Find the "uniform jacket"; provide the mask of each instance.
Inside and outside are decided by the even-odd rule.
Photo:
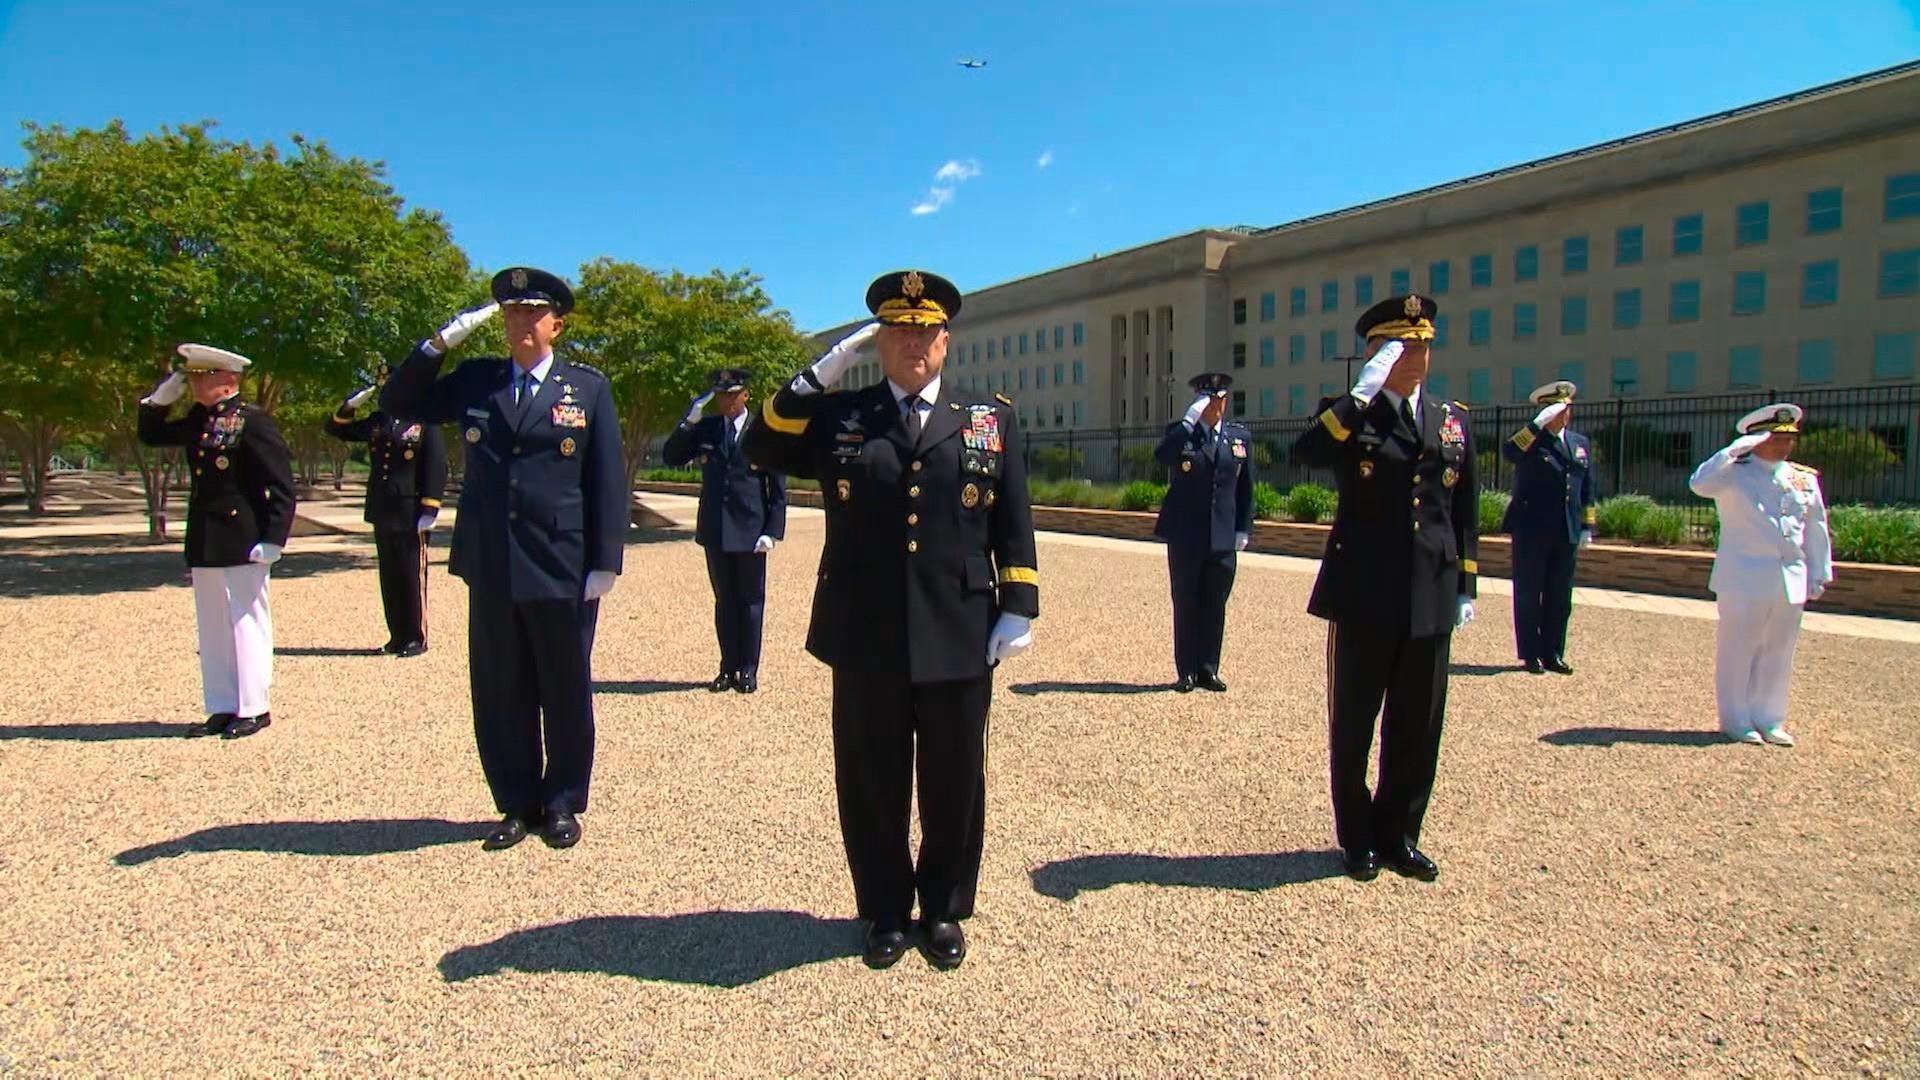
[[[1416,431],[1382,393],[1364,406],[1347,393],[1321,401],[1315,421],[1294,444],[1298,461],[1335,469],[1339,501],[1308,612],[1334,622],[1414,637],[1452,632],[1460,599],[1477,594],[1477,487],[1473,441],[1465,407],[1422,394]]]
[[[349,413],[336,413],[326,423],[328,433],[344,441],[369,443],[369,471],[364,520],[380,531],[414,532],[423,509],[439,510],[444,495],[447,476],[447,462],[443,435],[438,425],[399,421],[387,413],[378,411],[357,421]]]
[[[440,378],[442,358],[418,347],[391,375],[379,399],[382,409],[407,422],[459,424],[466,452],[462,489],[449,558],[450,571],[474,586],[502,590],[515,602],[581,598],[586,573],[598,570],[620,572],[631,513],[616,409],[608,381],[599,371],[555,357],[536,395],[519,405],[513,403],[513,360],[502,358],[472,359]]]
[[[1170,469],[1170,483],[1154,531],[1171,545],[1215,553],[1236,551],[1235,533],[1251,533],[1253,520],[1252,436],[1242,424],[1225,422],[1216,436],[1206,436],[1204,426],[1177,421],[1169,425],[1155,452],[1156,460]]]
[[[748,459],[761,468],[819,480],[823,494],[827,530],[807,643],[809,652],[837,670],[859,672],[905,667],[913,684],[981,677],[987,673],[986,643],[999,612],[1038,616],[1038,595],[1034,534],[1017,419],[1006,400],[981,400],[945,380],[916,446],[909,445],[900,409],[886,381],[855,391],[801,395],[785,388],[768,401],[742,440]]]
[[[1515,466],[1512,494],[1502,527],[1517,539],[1552,539],[1567,543],[1577,543],[1583,530],[1592,529],[1595,524],[1593,459],[1590,440],[1569,428],[1563,441],[1530,421],[1501,446],[1502,456]]]
[[[1697,467],[1689,482],[1693,491],[1716,502],[1720,526],[1719,545],[1709,584],[1715,595],[1735,593],[1756,597],[1770,594],[1791,604],[1805,604],[1810,591],[1822,590],[1834,577],[1827,514],[1816,469],[1786,461],[1778,467],[1749,455],[1736,459],[1724,448]]]
[[[208,407],[196,403],[178,420],[169,420],[166,406],[142,405],[138,415],[138,438],[149,446],[184,446],[191,475],[184,554],[190,567],[243,566],[256,543],[286,544],[293,524],[296,503],[290,453],[272,418],[257,406],[233,396]]]
[[[679,468],[698,458],[702,473],[702,489],[696,519],[696,542],[712,550],[731,553],[752,552],[760,535],[783,540],[787,505],[785,480],[781,474],[750,463],[737,440],[729,444],[725,427],[731,421],[717,415],[678,425],[661,450],[663,461],[669,466]]]

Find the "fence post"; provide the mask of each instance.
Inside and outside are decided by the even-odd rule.
[[[1074,442],[1075,429],[1069,428],[1067,435],[1067,448],[1066,473],[1068,479],[1077,479],[1074,455],[1075,451]]]
[[[1621,487],[1625,454],[1624,429],[1625,397],[1618,397],[1615,402],[1615,444],[1612,465],[1611,493],[1615,495],[1621,494]]]

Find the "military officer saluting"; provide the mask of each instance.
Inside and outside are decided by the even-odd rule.
[[[1237,553],[1247,547],[1253,520],[1250,430],[1240,424],[1222,421],[1233,377],[1220,373],[1205,373],[1188,380],[1198,395],[1182,419],[1169,425],[1155,452],[1156,459],[1170,470],[1170,483],[1154,531],[1166,541],[1171,585],[1177,681],[1174,689],[1184,693],[1198,687],[1222,693],[1228,688],[1218,675],[1226,608],[1235,575]]]
[[[1477,519],[1474,447],[1464,407],[1423,394],[1437,305],[1429,297],[1395,296],[1368,309],[1355,324],[1371,355],[1350,393],[1321,401],[1316,421],[1295,443],[1298,460],[1336,470],[1338,506],[1308,611],[1328,621],[1328,689],[1332,801],[1337,835],[1350,877],[1369,881],[1382,862],[1403,875],[1432,881],[1438,868],[1417,846],[1435,775],[1445,709],[1451,634],[1473,618],[1477,570]],[[1367,789],[1367,766],[1376,715],[1382,716],[1380,778],[1376,792]]]
[[[600,599],[610,591],[621,568],[630,510],[617,416],[609,382],[599,371],[552,355],[575,298],[564,280],[534,268],[510,268],[490,282],[495,304],[458,316],[396,368],[381,395],[381,407],[407,423],[460,424],[467,453],[448,569],[469,585],[469,666],[476,735],[482,767],[502,820],[482,844],[491,850],[513,846],[536,825],[549,847],[571,847],[581,836],[577,816],[587,808],[594,743],[591,657]],[[511,359],[474,359],[441,378],[442,356],[501,308]]]
[[[279,560],[292,530],[296,502],[289,450],[270,416],[239,396],[241,374],[250,363],[246,357],[207,345],[181,344],[177,351],[185,361],[185,373],[174,371],[140,403],[137,433],[148,446],[184,447],[191,472],[184,551],[192,575],[206,721],[193,734],[241,738],[269,726],[273,647],[268,582],[271,565]],[[194,404],[177,420],[168,419],[169,410],[190,388]]]
[[[1720,728],[1728,737],[1741,742],[1793,746],[1795,740],[1784,728],[1793,657],[1806,603],[1819,598],[1834,578],[1830,529],[1817,471],[1790,460],[1804,414],[1799,405],[1779,402],[1750,412],[1737,426],[1740,437],[1697,467],[1690,480],[1692,491],[1716,502],[1720,525],[1718,549],[1709,584],[1717,599],[1715,682]]]
[[[1565,657],[1577,550],[1590,544],[1595,520],[1593,462],[1589,440],[1569,427],[1577,384],[1558,380],[1535,389],[1530,398],[1542,410],[1502,445],[1502,456],[1514,466],[1513,490],[1502,527],[1511,535],[1515,638],[1517,655],[1529,673],[1574,674]]]
[[[960,965],[967,947],[959,922],[973,913],[983,843],[985,733],[995,665],[1028,649],[1038,600],[1034,535],[1017,421],[1007,399],[981,400],[942,380],[950,319],[960,311],[961,293],[939,275],[911,270],[884,274],[867,289],[867,305],[879,319],[847,337],[771,399],[743,439],[748,459],[760,467],[820,480],[828,529],[806,647],[833,670],[832,729],[839,816],[860,917],[869,922],[864,959],[873,967],[888,967],[902,955],[917,893],[925,936],[921,945],[935,967]],[[884,380],[850,393],[826,391],[870,338],[878,347]],[[917,865],[910,847],[909,822],[917,762],[923,840]]]
[[[733,689],[749,694],[756,691],[765,601],[766,556],[784,536],[787,499],[783,475],[750,464],[739,445],[747,420],[749,370],[728,367],[711,374],[712,388],[693,399],[687,415],[663,445],[662,458],[669,467],[682,467],[697,457],[701,462],[702,486],[696,521],[696,542],[703,547],[715,602],[715,626],[720,652],[720,672],[708,687],[713,693]],[[700,418],[708,401],[717,401],[717,415]]]
[[[444,441],[439,426],[400,420],[381,410],[356,421],[354,412],[377,392],[377,386],[369,385],[348,396],[326,425],[327,433],[343,441],[369,444],[369,467],[363,519],[373,527],[381,593],[389,639],[380,651],[405,658],[426,652],[426,534],[432,529],[442,503],[448,473]]]

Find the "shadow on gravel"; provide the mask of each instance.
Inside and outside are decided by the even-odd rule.
[[[1523,665],[1516,663],[1501,665],[1449,663],[1448,674],[1456,676],[1487,676],[1524,671]]]
[[[1050,693],[1132,694],[1172,692],[1174,683],[1137,684],[1106,681],[1082,682],[1043,681],[1017,684],[1008,687],[1013,693],[1028,696]]]
[[[710,684],[703,682],[647,680],[632,680],[628,681],[595,681],[592,688],[595,693],[633,694],[638,695],[679,692],[706,689]]]
[[[599,916],[515,931],[488,943],[460,947],[444,955],[437,966],[446,982],[457,982],[510,970],[528,973],[578,972],[733,989],[800,966],[860,955],[862,946],[861,924],[855,919],[825,919],[797,911],[706,911],[667,916]]]
[[[1061,900],[1072,900],[1082,893],[1127,884],[1190,887],[1257,891],[1342,876],[1343,870],[1339,852],[1329,850],[1258,854],[1178,857],[1137,854],[1106,854],[1077,857],[1045,864],[1030,871],[1033,888],[1042,895]]]
[[[130,849],[114,856],[114,862],[123,866],[135,866],[158,859],[226,851],[246,851],[325,856],[360,856],[398,853],[454,843],[477,843],[486,833],[492,822],[456,822],[439,819],[383,819],[315,822],[273,822],[230,825],[205,829],[168,841]]]
[[[275,656],[304,657],[365,657],[385,655],[380,648],[371,646],[359,648],[313,646],[308,647],[286,646],[277,646],[274,650]]]
[[[26,551],[7,544],[0,549],[0,596],[24,598],[51,596],[91,596],[190,584],[189,572],[177,544],[162,550],[46,550],[43,545]],[[362,554],[336,551],[303,552],[292,550],[272,568],[273,580],[305,577],[372,566],[372,558]],[[97,547],[92,539],[73,541],[75,547]]]
[[[1732,741],[1717,731],[1679,731],[1636,729],[1612,727],[1580,727],[1549,733],[1540,737],[1541,742],[1557,746],[1596,746],[1607,747],[1622,743],[1631,744],[1689,747],[1705,747],[1731,744]]]
[[[181,738],[199,730],[200,724],[165,723],[152,721],[30,725],[0,725],[0,740],[32,739],[56,741],[95,742],[172,738]]]

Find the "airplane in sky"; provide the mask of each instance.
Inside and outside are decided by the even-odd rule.
[[[987,61],[983,60],[968,58],[964,58],[957,61],[958,66],[969,69],[980,69],[987,66]]]

